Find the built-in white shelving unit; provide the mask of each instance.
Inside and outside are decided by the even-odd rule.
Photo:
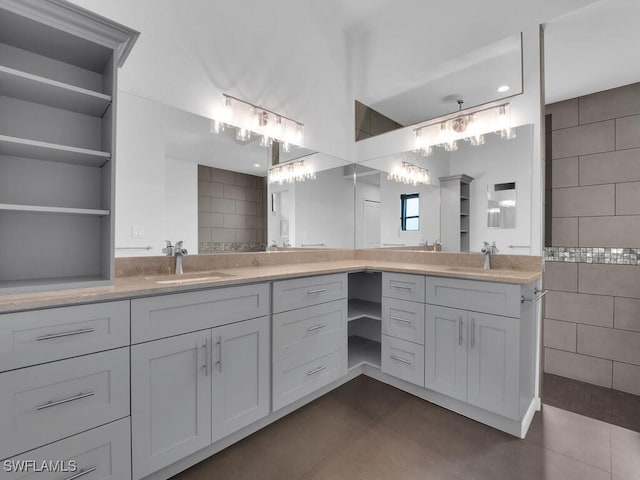
[[[473,180],[472,177],[463,174],[439,178],[441,195],[441,238],[442,246],[444,251],[457,251],[468,252],[470,248],[469,227],[470,229],[470,184]]]
[[[349,274],[348,327],[348,368],[351,369],[366,364],[380,369],[381,359],[381,344],[382,310],[381,305],[382,277],[380,272],[356,272]]]
[[[138,33],[64,0],[0,0],[0,244],[11,247],[0,250],[0,292],[14,292],[107,284],[113,282],[113,185],[115,177],[115,113],[117,98],[117,73],[136,40]]]

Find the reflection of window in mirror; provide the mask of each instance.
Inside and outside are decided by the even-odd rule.
[[[419,193],[411,193],[409,194],[401,194],[401,231],[415,231],[419,230]]]

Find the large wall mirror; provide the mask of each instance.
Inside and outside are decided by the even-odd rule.
[[[165,205],[157,205],[160,213],[164,210],[167,238],[182,238],[187,230],[197,230],[197,249],[200,254],[258,251],[298,248],[353,248],[353,168],[350,162],[293,145],[285,149],[275,141],[271,147],[260,146],[260,136],[240,137],[231,125],[218,133],[213,133],[210,119],[148,100],[136,98],[142,110],[152,113],[157,125],[155,133],[162,145],[146,148],[163,152],[167,164]],[[269,183],[269,171],[275,165],[283,174],[273,183]],[[299,170],[301,164],[306,175],[292,178],[286,175],[294,166]],[[189,245],[190,252],[195,253],[194,245]],[[163,159],[158,158],[158,166]]]
[[[522,93],[523,86],[522,71],[522,41],[521,34],[516,34],[491,44],[480,47],[460,57],[452,59],[441,65],[424,65],[421,70],[414,68],[403,80],[400,90],[390,95],[385,94],[386,90],[381,89],[379,93],[371,93],[368,97],[357,99],[369,109],[359,109],[356,118],[356,139],[363,139],[393,130],[442,116],[459,110],[478,106]]]
[[[456,151],[448,152],[440,148],[434,148],[432,155],[425,157],[416,152],[406,152],[366,161],[356,165],[356,248],[408,248],[423,249],[440,242],[442,251],[479,251],[483,241],[496,242],[501,253],[531,254],[531,167],[533,151],[533,125],[524,125],[515,129],[515,138],[505,140],[498,134],[487,134],[483,145],[475,146],[461,140]],[[415,167],[414,173],[397,174],[404,164]],[[420,178],[421,171],[428,171],[427,183],[411,181]]]

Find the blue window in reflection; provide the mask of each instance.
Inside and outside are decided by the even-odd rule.
[[[419,230],[419,193],[401,194],[401,230],[406,231],[415,231]]]

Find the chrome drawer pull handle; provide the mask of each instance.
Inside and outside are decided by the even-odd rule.
[[[217,363],[219,372],[222,372],[222,337],[220,336],[219,335],[217,343],[218,349],[218,358]]]
[[[410,290],[413,288],[411,287],[395,285],[391,285],[391,288],[394,288],[404,290]]]
[[[461,346],[463,343],[463,323],[462,316],[459,316],[459,345]]]
[[[37,407],[36,408],[37,411],[43,410],[49,408],[71,402],[85,398],[90,397],[95,395],[95,392],[92,391],[87,393],[82,393],[63,399],[56,401],[50,401],[44,404]]]
[[[476,326],[475,319],[472,319],[471,334],[471,348],[475,348],[476,340],[476,333],[475,335],[476,330]]]
[[[308,294],[315,294],[325,292],[328,290],[326,289],[319,289],[315,290],[310,290],[309,289]]]
[[[74,475],[65,479],[66,480],[75,480],[91,473],[92,473],[97,470],[97,467],[93,467],[86,469],[82,469],[81,471]]]
[[[88,333],[92,333],[96,330],[93,328],[86,328],[72,331],[46,335],[36,337],[36,341],[43,341],[60,338]]]
[[[201,347],[204,353],[204,361],[201,367],[204,371],[204,375],[208,377],[208,342],[206,339]]]
[[[409,324],[412,324],[413,322],[413,321],[397,317],[390,317],[390,320],[393,320]]]
[[[536,302],[545,296],[548,292],[548,290],[541,291],[536,288],[534,292],[537,296],[533,298],[526,298],[523,294],[521,297],[521,303],[530,302],[534,303],[535,302]]]
[[[326,366],[321,366],[319,367],[308,372],[307,371],[307,376],[311,376],[324,370],[328,367]]]
[[[328,325],[326,323],[324,324],[319,324],[308,328],[307,331],[308,332],[310,332],[324,328]]]
[[[391,355],[391,358],[398,361],[411,366],[412,362],[396,355]]]

